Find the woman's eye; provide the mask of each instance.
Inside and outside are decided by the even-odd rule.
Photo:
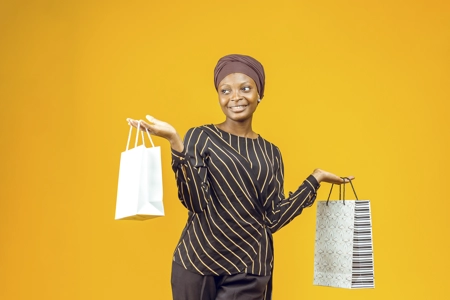
[[[244,87],[241,89],[245,92],[246,92],[250,91],[251,88],[249,87]]]
[[[228,94],[229,92],[229,90],[223,89],[221,91],[222,94]]]

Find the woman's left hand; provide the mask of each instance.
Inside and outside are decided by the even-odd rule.
[[[312,174],[320,184],[320,182],[325,182],[333,184],[340,184],[347,183],[351,180],[353,180],[356,178],[353,176],[349,176],[342,178],[336,175],[326,171],[319,169],[315,169],[313,173]]]

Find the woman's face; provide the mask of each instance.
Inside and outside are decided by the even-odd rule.
[[[258,99],[259,97],[256,84],[252,78],[242,73],[232,73],[227,76],[219,83],[218,87],[219,103],[227,119],[230,119],[234,121],[244,121],[251,118],[258,105]]]

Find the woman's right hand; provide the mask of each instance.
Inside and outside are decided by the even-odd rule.
[[[151,116],[147,115],[146,117],[149,122],[148,123],[140,119],[140,130],[145,130],[147,129],[150,134],[161,137],[169,141],[173,149],[179,152],[183,151],[184,147],[183,143],[177,132],[173,126],[165,122],[159,120]],[[127,117],[127,121],[131,126],[138,127],[139,121]]]

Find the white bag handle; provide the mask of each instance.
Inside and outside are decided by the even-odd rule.
[[[132,131],[133,126],[131,124],[130,127],[127,144],[126,151],[130,150],[129,149],[129,145]],[[138,140],[139,136],[139,130],[141,121],[139,121],[138,124],[136,137],[135,142],[135,147],[137,147]],[[146,131],[151,143],[152,147],[155,147],[150,134],[149,133],[147,128],[145,128]],[[141,130],[142,140],[145,147],[145,145],[144,135],[142,131]]]

